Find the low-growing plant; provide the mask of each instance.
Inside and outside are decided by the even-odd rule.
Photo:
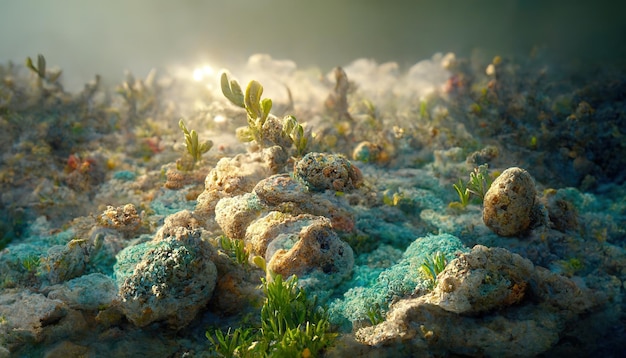
[[[383,322],[385,319],[384,309],[382,307],[379,303],[377,303],[368,307],[367,312],[367,316],[369,320],[372,325],[376,325]]]
[[[246,250],[243,240],[232,239],[222,235],[219,238],[219,243],[221,248],[232,258],[239,264],[243,265],[247,265],[249,262],[249,254]]]
[[[469,176],[469,180],[466,182],[460,179],[453,186],[459,197],[459,201],[451,202],[450,207],[463,209],[470,203],[472,194],[481,204],[486,193],[490,187],[494,179],[489,173],[487,164],[483,164],[473,169]]]
[[[270,282],[262,278],[263,293],[267,296],[260,312],[261,323],[260,327],[239,328],[233,331],[229,329],[225,335],[220,329],[212,333],[207,330],[206,335],[218,354],[225,357],[304,357],[317,356],[321,350],[331,345],[337,335],[331,332],[331,327],[327,312],[317,307],[315,299],[310,300],[303,289],[298,286],[298,281],[296,275],[285,281],[277,274]]]
[[[475,168],[470,174],[470,179],[467,186],[470,192],[476,196],[482,202],[485,195],[494,180],[491,177],[488,172],[488,167],[487,163]]]
[[[183,131],[187,151],[193,159],[194,163],[196,163],[201,160],[202,154],[206,153],[212,148],[213,144],[212,140],[207,140],[201,143],[199,142],[198,133],[194,130],[189,131],[185,125],[183,119],[180,119],[179,124],[180,129]]]
[[[263,127],[269,117],[272,106],[272,100],[268,98],[262,99],[263,87],[259,82],[254,80],[249,83],[244,94],[241,87],[237,81],[229,78],[227,74],[223,73],[221,77],[221,90],[225,97],[233,104],[246,110],[248,127],[237,128],[237,136],[241,141],[248,142],[255,141],[259,146],[264,147],[270,144],[272,145],[280,143],[273,143],[265,137],[264,131]],[[281,137],[289,138],[295,149],[297,157],[301,157],[306,153],[310,139],[310,135],[293,115],[288,115],[281,120],[283,124]],[[285,151],[289,148],[283,148]]]
[[[419,271],[423,278],[427,281],[427,285],[430,290],[434,289],[437,284],[438,275],[444,270],[448,262],[444,254],[438,251],[433,255],[431,257],[427,257],[419,268]]]
[[[230,102],[246,110],[247,116],[248,126],[238,130],[237,136],[244,141],[255,141],[262,146],[264,145],[263,134],[263,126],[269,115],[272,107],[272,100],[267,98],[261,99],[263,88],[259,82],[254,80],[250,82],[246,88],[245,95],[242,93],[241,88],[237,81],[229,79],[227,74],[223,73],[221,77],[221,88],[224,95]]]
[[[21,264],[22,268],[28,272],[32,272],[36,271],[40,264],[40,257],[36,255],[30,255],[26,257],[25,257],[21,260]]]
[[[26,67],[28,68],[36,74],[37,74],[39,80],[43,80],[51,84],[56,82],[59,78],[62,72],[61,70],[55,71],[48,71],[46,67],[46,61],[43,55],[39,54],[37,60],[37,66],[34,65],[33,60],[29,57],[27,57],[26,62]]]
[[[464,208],[469,204],[471,191],[470,193],[470,191],[467,187],[465,183],[462,179],[459,179],[457,183],[452,185],[453,186],[457,193],[459,197],[459,201],[451,203],[451,206],[459,206],[462,208]]]
[[[219,354],[224,357],[253,357],[253,352],[251,352],[249,348],[252,344],[254,340],[254,329],[250,328],[242,328],[240,327],[234,330],[230,329],[225,333],[218,329],[214,331],[214,335],[209,333],[209,331],[206,332],[206,336]]]
[[[302,157],[306,154],[309,141],[310,135],[306,133],[303,127],[297,120],[294,116],[290,115],[284,118],[283,127],[283,133],[287,135],[291,140],[295,147],[296,151],[296,157]]]

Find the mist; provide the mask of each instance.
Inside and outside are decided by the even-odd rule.
[[[395,61],[405,68],[437,52],[453,52],[466,57],[479,48],[487,55],[527,55],[536,47],[546,48],[556,59],[574,59],[591,63],[623,63],[626,53],[626,22],[621,18],[626,11],[626,3],[614,4],[610,1],[589,1],[573,3],[569,1],[509,0],[447,1],[392,1],[356,0],[332,1],[245,0],[217,1],[182,0],[86,1],[0,0],[0,62],[23,63],[25,58],[44,54],[50,66],[58,66],[64,70],[63,80],[68,88],[78,88],[98,74],[110,82],[119,82],[126,69],[142,77],[152,68],[164,68],[175,65],[193,66],[203,62],[230,68],[243,63],[253,53],[267,53],[275,58],[294,60],[300,68],[314,66],[326,71],[337,65],[345,65],[358,58],[370,58],[380,62]]]

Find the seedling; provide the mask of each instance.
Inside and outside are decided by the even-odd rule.
[[[488,167],[487,163],[475,168],[470,174],[469,181],[465,182],[461,179],[455,184],[453,186],[459,197],[459,201],[451,202],[449,205],[450,207],[464,209],[469,204],[472,195],[476,197],[481,203],[485,195],[494,180],[488,173]]]
[[[27,56],[26,63],[26,67],[33,71],[38,76],[39,80],[44,80],[49,83],[53,83],[57,81],[63,71],[58,70],[56,71],[47,71],[46,66],[46,61],[43,55],[39,54],[37,60],[37,65],[36,68],[31,58]]]
[[[179,126],[183,132],[185,140],[187,151],[192,157],[195,163],[201,160],[201,156],[212,148],[213,143],[210,139],[199,144],[198,133],[194,130],[189,131],[185,125],[183,119],[180,119]]]
[[[427,281],[427,285],[430,290],[434,289],[437,284],[437,280],[438,276],[445,268],[448,262],[444,254],[438,251],[431,257],[427,257],[422,264],[419,269],[419,271],[423,278]]]
[[[269,115],[272,107],[272,103],[271,99],[261,99],[263,88],[259,82],[254,80],[249,83],[246,89],[245,95],[242,94],[240,85],[234,80],[229,79],[227,74],[223,73],[221,77],[221,86],[224,96],[232,103],[237,106],[245,109],[247,113],[248,127],[242,129],[238,131],[238,137],[244,141],[256,141],[259,145],[263,145],[263,126]]]
[[[385,319],[384,311],[380,304],[376,303],[376,304],[370,306],[367,310],[367,315],[372,325],[376,325],[383,322]]]
[[[296,149],[296,157],[302,157],[306,154],[309,141],[310,135],[305,133],[303,126],[300,124],[294,116],[290,115],[284,118],[283,127],[283,133],[289,136]]]
[[[235,239],[231,239],[225,236],[219,236],[219,243],[222,249],[232,258],[239,264],[244,265],[248,265],[249,253],[245,249],[245,245],[243,241]]]
[[[254,141],[262,147],[280,143],[271,143],[272,139],[265,136],[263,127],[269,117],[272,106],[272,100],[268,98],[262,99],[263,87],[259,82],[254,80],[249,83],[244,94],[238,82],[229,78],[227,74],[223,73],[221,77],[221,88],[224,95],[231,103],[246,110],[248,126],[237,129],[237,136],[241,141],[248,142]],[[294,116],[289,115],[283,118],[281,136],[289,138],[295,147],[297,157],[302,157],[306,153],[308,145],[310,141],[310,134],[305,131],[303,127]],[[283,148],[285,151],[289,148]]]
[[[488,164],[483,164],[473,170],[470,174],[470,179],[468,183],[468,190],[482,201],[486,193],[491,185],[493,181],[488,172]]]
[[[466,184],[461,180],[463,179],[459,179],[457,183],[452,185],[454,188],[459,196],[459,201],[460,205],[464,208],[469,204],[470,195],[470,191],[466,186]]]

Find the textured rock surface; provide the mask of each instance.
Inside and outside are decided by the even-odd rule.
[[[476,314],[506,307],[521,301],[527,292],[529,284],[528,280],[533,271],[533,264],[528,260],[501,248],[493,248],[489,249],[483,246],[475,246],[470,254],[464,254],[450,264],[438,277],[439,283],[433,293],[433,299],[437,305],[447,311],[462,314]]]
[[[215,219],[226,236],[233,239],[243,239],[248,226],[260,213],[263,208],[259,199],[254,193],[247,193],[239,196],[222,198],[217,204],[215,210]]]
[[[312,215],[304,214],[294,216],[275,211],[273,211],[252,223],[246,230],[245,239],[246,246],[250,253],[259,256],[265,257],[267,248],[270,242],[276,238],[281,234],[290,233],[297,233],[305,226],[309,225],[313,221],[320,218]]]
[[[117,297],[118,290],[114,280],[107,276],[98,273],[94,273],[76,278],[58,285],[47,287],[44,291],[49,299],[56,299],[62,301],[72,308],[83,310],[97,310],[110,305]]]
[[[309,153],[296,164],[294,170],[295,177],[302,181],[310,190],[315,191],[333,190],[336,191],[349,191],[359,186],[362,180],[362,175],[359,169],[351,164],[349,160],[340,155],[321,153]]]
[[[535,202],[536,193],[535,184],[533,179],[528,172],[521,168],[513,167],[504,171],[494,181],[484,197],[483,220],[486,225],[497,234],[503,236],[514,236],[522,234],[528,229],[531,223],[531,215]]]
[[[620,290],[618,282],[606,290],[613,295],[599,294],[585,287],[580,287],[572,280],[532,265],[529,261],[504,249],[494,248],[490,249],[479,245],[449,264],[440,276],[440,281],[433,292],[419,297],[400,300],[392,306],[386,320],[379,325],[361,329],[357,333],[358,340],[369,345],[380,345],[398,348],[394,345],[404,345],[414,354],[424,353],[449,355],[454,354],[473,356],[533,356],[549,350],[558,341],[568,322],[578,319],[580,315],[599,310]]]
[[[344,197],[340,196],[336,196],[334,192],[310,192],[305,185],[295,180],[288,175],[284,174],[282,175],[275,175],[260,181],[254,188],[254,192],[265,206],[272,210],[288,213],[295,215],[305,213],[330,218],[333,229],[348,232],[352,231],[354,227],[354,221],[351,209]]]
[[[0,345],[5,347],[12,352],[16,352],[23,348],[27,349],[37,344],[45,344],[49,342],[54,342],[64,337],[71,336],[74,332],[86,329],[86,323],[82,315],[77,311],[70,309],[63,301],[48,298],[42,294],[19,290],[5,290],[0,295],[0,317],[2,317],[2,324],[0,324]]]
[[[106,210],[98,217],[98,224],[106,228],[111,228],[116,230],[123,234],[126,237],[133,237],[138,232],[142,225],[142,220],[133,204],[127,204],[122,207],[118,207],[108,206]]]
[[[307,285],[307,279],[315,283],[316,288],[330,288],[342,281],[350,274],[354,264],[353,252],[349,245],[341,240],[331,228],[330,220],[323,217],[312,218],[308,216],[303,216],[299,220],[303,221],[303,225],[295,225],[288,227],[293,230],[281,232],[268,246],[265,257],[268,264],[268,270],[286,277],[297,275],[301,280],[303,285]]]
[[[216,283],[217,271],[211,259],[214,253],[212,246],[200,238],[201,231],[180,227],[175,228],[167,226],[163,228],[154,240],[127,248],[118,254],[118,261],[115,266],[116,279],[119,285],[120,305],[127,318],[137,326],[145,326],[156,321],[165,321],[171,326],[178,328],[185,326],[194,318],[196,314],[210,299]]]
[[[278,146],[274,146],[263,150],[259,152],[240,154],[232,158],[223,158],[217,163],[216,167],[209,172],[205,179],[205,189],[197,199],[197,203],[195,213],[200,216],[204,220],[208,220],[213,213],[217,203],[221,198],[237,196],[250,192],[259,181],[271,175],[278,173],[285,165],[287,157],[282,149]]]

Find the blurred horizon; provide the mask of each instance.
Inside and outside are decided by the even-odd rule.
[[[283,0],[233,0],[226,2],[191,0],[80,1],[0,0],[0,63],[23,63],[25,58],[43,54],[51,67],[60,67],[63,71],[63,81],[69,89],[76,89],[99,73],[109,82],[119,82],[127,69],[142,78],[152,69],[180,65],[190,66],[208,63],[217,67],[237,67],[245,63],[249,56],[256,53],[266,53],[277,59],[294,60],[300,69],[315,66],[327,71],[338,65],[344,66],[359,58],[373,59],[379,63],[395,61],[405,68],[438,52],[451,52],[466,57],[479,48],[487,55],[527,55],[536,47],[544,48],[557,61],[577,60],[583,63],[624,65],[626,57],[626,22],[621,18],[626,11],[626,3],[614,4],[610,1],[571,2],[558,0],[396,1],[355,0],[303,2]]]

